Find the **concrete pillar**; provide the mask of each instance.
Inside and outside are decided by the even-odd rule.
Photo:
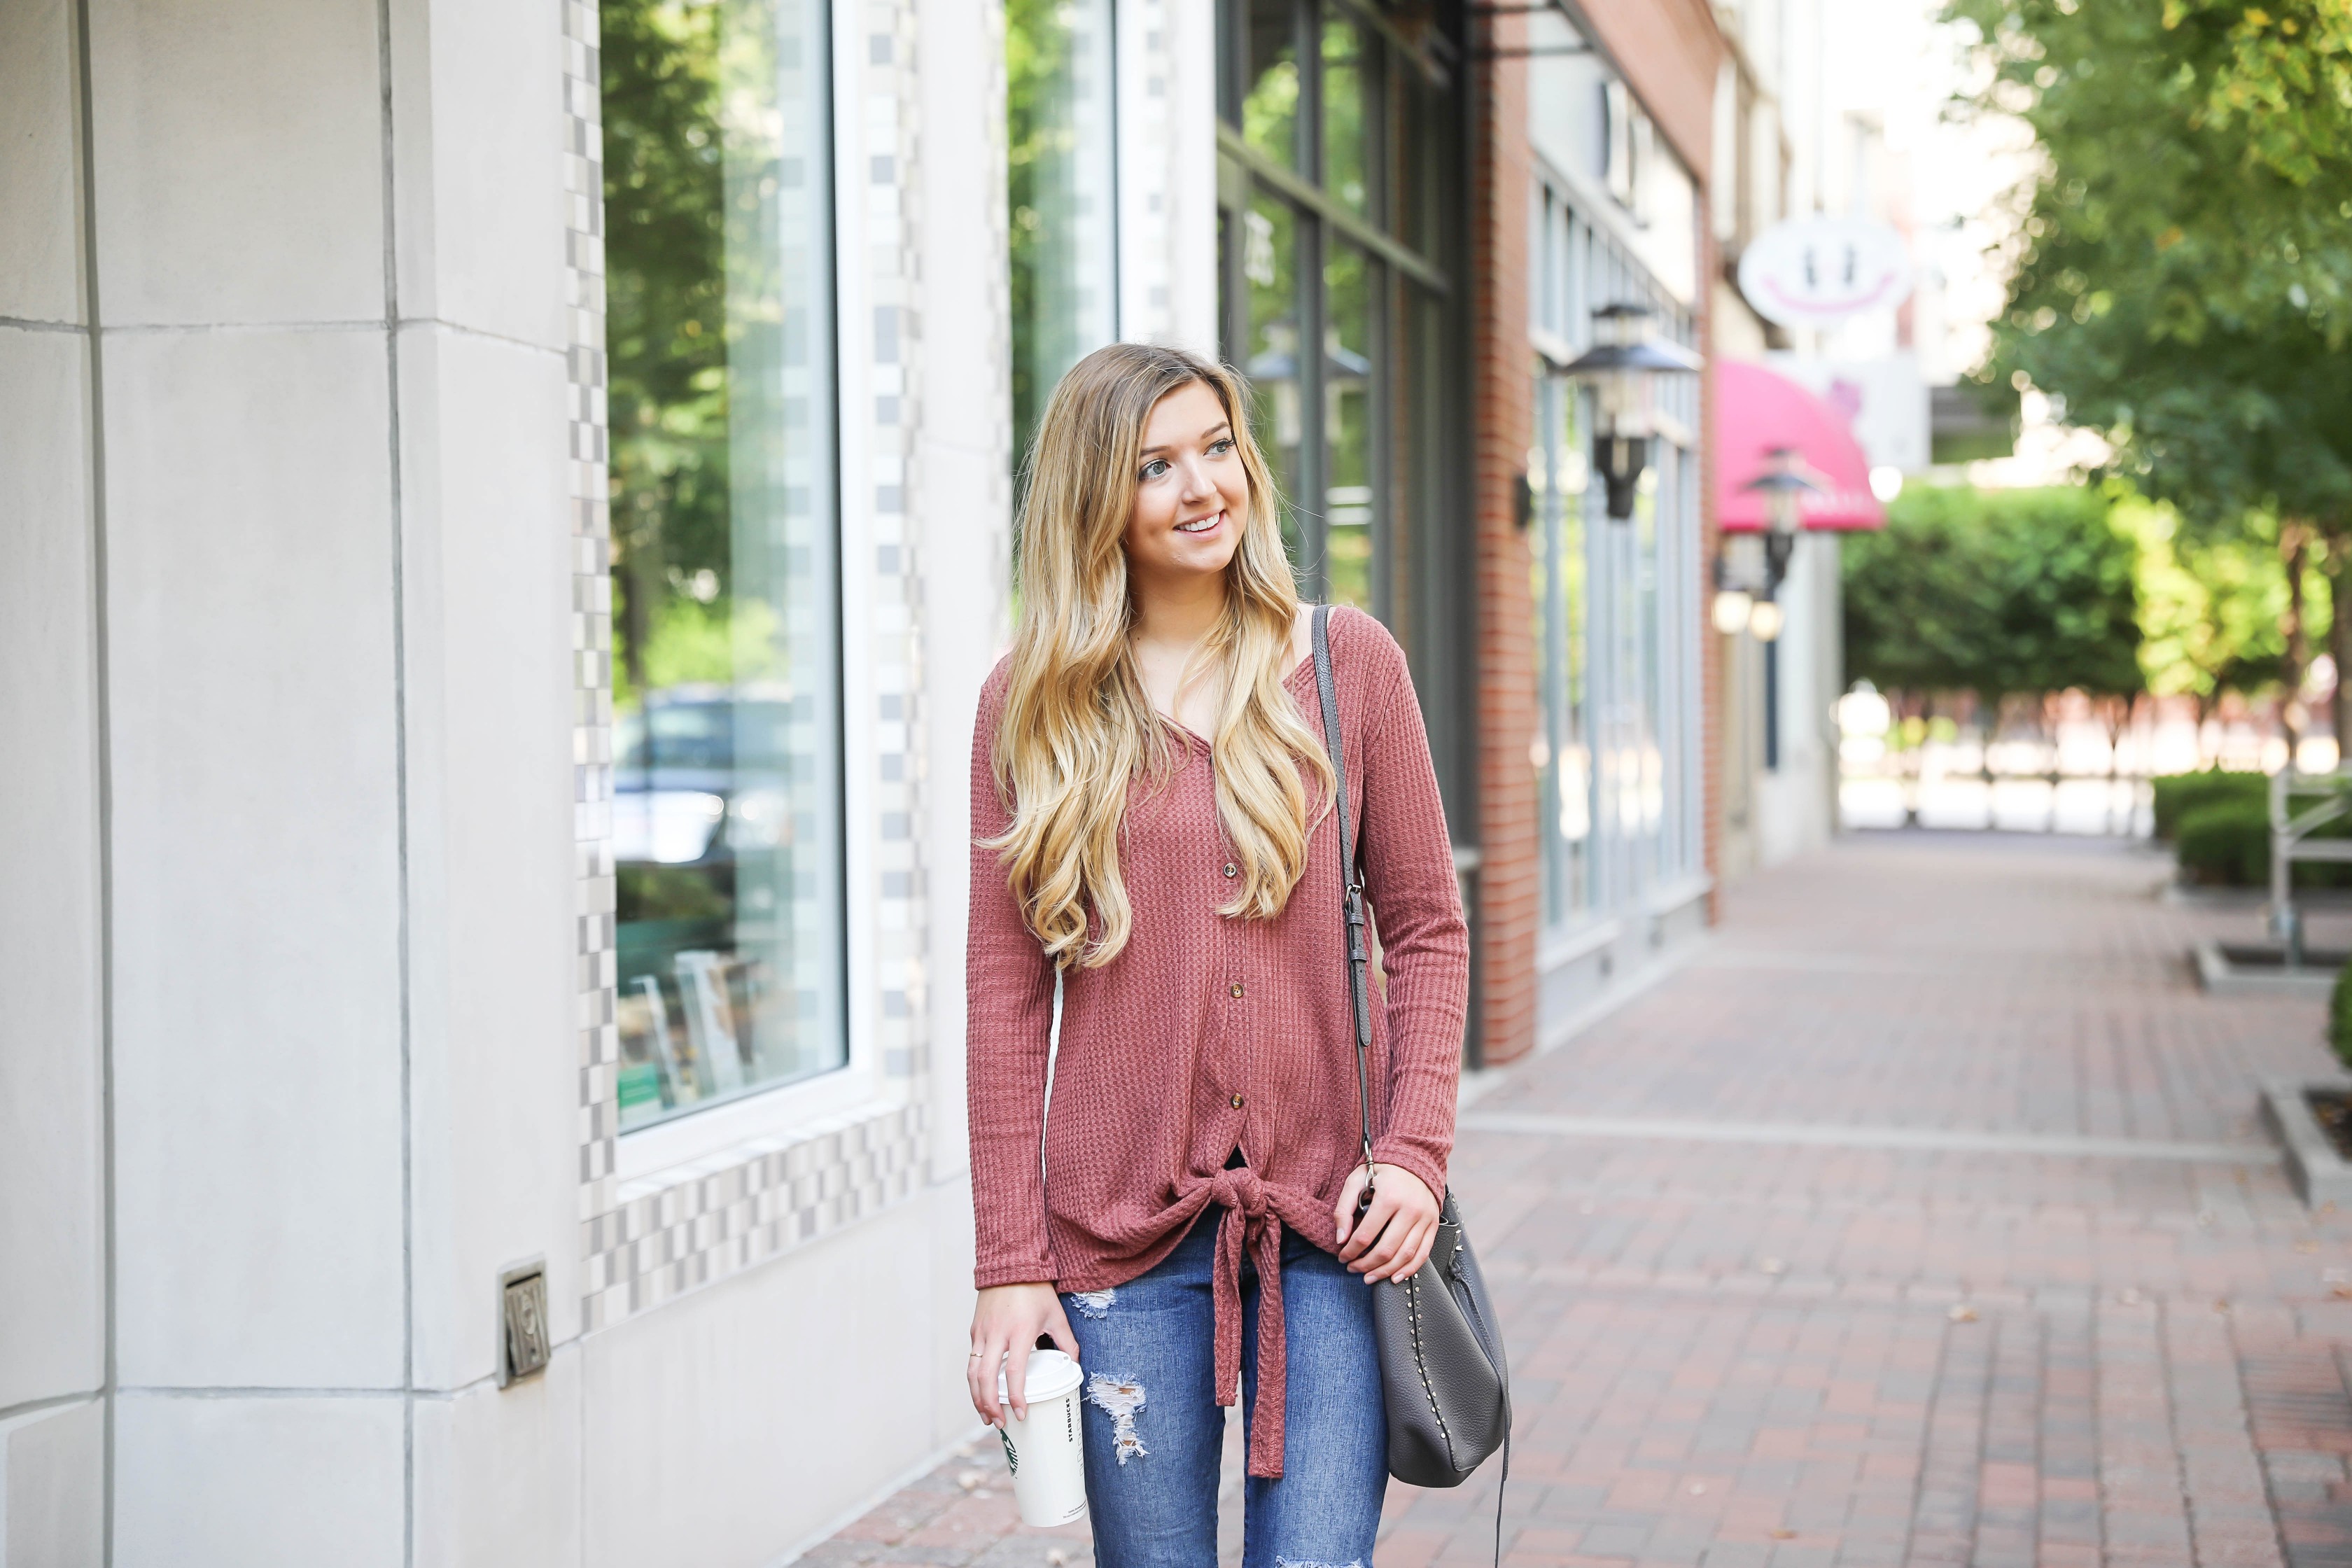
[[[101,458],[108,775],[110,799],[116,1412],[112,1479],[114,1563],[396,1563],[404,1533],[407,1355],[395,563],[381,54],[374,7],[352,0],[236,7],[100,0],[87,11]]]
[[[0,992],[9,1014],[0,1031],[0,1564],[96,1565],[101,1559],[106,1357],[102,861],[100,794],[100,632],[91,464],[90,370],[81,200],[79,70],[72,7],[63,0],[0,0]]]
[[[576,1336],[570,577],[563,486],[566,432],[562,26],[551,12],[432,0],[268,0],[225,9],[176,0],[9,0],[0,7],[0,421],[14,439],[0,473],[0,726],[25,741],[0,776],[0,987],[14,1015],[0,1040],[0,1431],[6,1564],[245,1564],[576,1560],[578,1393],[568,1346],[544,1380],[495,1392],[498,1272],[544,1257],[557,1339]]]

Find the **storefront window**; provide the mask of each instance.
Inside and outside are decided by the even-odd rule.
[[[1646,882],[1664,870],[1660,837],[1664,823],[1663,722],[1665,718],[1659,562],[1659,468],[1654,465],[1643,478],[1632,531],[1629,636],[1626,654],[1639,700],[1633,710],[1636,720],[1621,768],[1625,795],[1623,816],[1629,833],[1642,843]]]
[[[1024,463],[1037,422],[1056,382],[1078,359],[1118,336],[1111,0],[1006,0],[1007,132],[1015,463]]]
[[[1260,193],[1241,216],[1242,244],[1241,270],[1247,290],[1247,347],[1244,365],[1253,391],[1252,426],[1269,462],[1282,502],[1283,531],[1296,562],[1302,544],[1299,516],[1302,437],[1305,426],[1302,305],[1299,261],[1299,221],[1293,206],[1271,194]]]
[[[1247,0],[1246,47],[1240,118],[1243,135],[1250,148],[1287,169],[1298,166],[1298,113],[1301,86],[1298,55],[1299,20],[1296,0]]]
[[[1546,920],[1559,925],[1593,905],[1593,771],[1585,633],[1589,595],[1585,517],[1588,475],[1579,434],[1577,389],[1562,376],[1546,375],[1537,384],[1538,447],[1530,455],[1529,474],[1538,532],[1532,543],[1534,626],[1543,718],[1542,742],[1533,757],[1543,853]]]
[[[1327,0],[1321,26],[1321,86],[1323,184],[1346,208],[1360,216],[1371,217],[1380,121],[1370,111],[1378,104],[1367,78],[1378,66],[1377,37],[1342,6]]]
[[[1223,0],[1222,32],[1221,226],[1225,353],[1255,385],[1255,422],[1284,493],[1284,531],[1304,595],[1358,605],[1393,622],[1398,613],[1400,523],[1410,503],[1435,516],[1442,484],[1438,421],[1403,414],[1398,404],[1414,395],[1398,369],[1415,340],[1392,323],[1442,321],[1446,285],[1440,262],[1393,231],[1395,216],[1425,209],[1429,193],[1402,194],[1447,163],[1448,75],[1415,49],[1378,7],[1353,0]],[[1444,344],[1431,343],[1432,358],[1448,363]]]
[[[826,11],[821,0],[609,0],[602,13],[614,604],[614,795],[620,1123],[625,1130],[840,1068],[845,1063],[836,543]]]
[[[1370,608],[1375,516],[1372,424],[1377,362],[1375,356],[1376,269],[1362,249],[1339,240],[1331,244],[1324,275],[1326,311],[1322,420],[1325,438],[1323,565],[1327,596],[1333,601]]]
[[[1551,365],[1538,376],[1538,439],[1528,465],[1538,536],[1532,540],[1538,658],[1545,724],[1533,753],[1543,842],[1547,921],[1559,927],[1589,915],[1639,911],[1653,892],[1695,871],[1699,860],[1696,668],[1697,463],[1689,445],[1698,423],[1695,376],[1661,388],[1668,428],[1656,441],[1630,519],[1609,519],[1587,471],[1589,396]],[[1651,305],[1664,334],[1687,341],[1693,322],[1629,252],[1582,219],[1558,193],[1546,189],[1536,205],[1530,309],[1558,351],[1572,354],[1590,341],[1591,310],[1619,300]]]

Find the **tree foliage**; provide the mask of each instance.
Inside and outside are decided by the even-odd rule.
[[[2172,342],[2193,342],[2214,324],[2264,327],[2279,313],[2302,319],[2334,346],[2352,329],[2352,0],[2277,0],[2264,7],[2211,0],[1948,0],[1947,17],[1974,26],[1986,78],[1974,100],[1978,109],[2020,115],[2045,154],[2017,237],[2011,325],[2045,331],[2059,320],[2088,321],[2125,293],[2138,296],[2136,324]]]
[[[720,7],[642,0],[604,7],[601,22],[605,196],[612,225],[606,241],[608,405],[618,685],[624,692],[642,687],[658,609],[672,590],[672,577],[706,570],[723,578],[729,563],[728,400],[725,284],[724,152],[719,121]]]
[[[2274,692],[2287,674],[2285,626],[2291,589],[2276,539],[2276,519],[2252,516],[2242,534],[2221,535],[2183,529],[2174,509],[2131,498],[2117,504],[2116,520],[2138,542],[2140,661],[2151,692],[2164,696],[2189,696],[2204,710],[2227,691],[2253,696]],[[2311,609],[2315,628],[2329,621],[2327,596],[2320,595]]]
[[[1062,0],[1005,0],[1008,204],[1015,464],[1021,465],[1054,384],[1084,351],[1076,300],[1084,284],[1075,226],[1081,220],[1078,161],[1089,153],[1080,142],[1077,47]]]
[[[2318,183],[2352,136],[2352,0],[2273,0],[2266,6],[2248,6],[2236,0],[2165,0],[2163,25],[2176,32],[2189,25],[2189,37],[2208,52],[2215,48],[2212,34],[2221,32],[2223,59],[2209,59],[2205,74],[2185,85],[2204,88],[2201,121],[2219,129],[2244,125],[2252,160],[2301,186]]]
[[[2137,544],[2116,525],[2105,491],[2086,486],[1995,492],[1960,488],[1911,487],[1892,504],[1885,531],[1849,537],[1843,552],[1847,676],[1908,691],[1971,690],[1989,701],[2009,694],[2079,689],[2095,696],[2126,696],[2145,687],[2137,656]]]
[[[2268,10],[2195,0],[1953,0],[1948,13],[1980,27],[1990,77],[1976,104],[2019,112],[2035,133],[2043,159],[2011,248],[2009,297],[1985,374],[2001,380],[2021,377],[2062,400],[2066,417],[2110,436],[2121,468],[2147,493],[2179,503],[2190,530],[2231,530],[2252,509],[2335,531],[2352,512],[2352,357],[2342,352],[2352,308],[2352,0],[2297,0]]]
[[[2019,115],[2035,134],[2041,157],[2009,247],[2009,298],[1980,375],[2050,393],[2069,422],[2102,431],[2114,445],[2114,468],[2147,494],[2177,503],[2189,544],[2269,538],[2286,563],[2281,672],[2290,696],[2300,687],[2306,645],[2305,564],[2315,560],[2338,577],[2352,554],[2352,0],[1948,0],[1945,15],[1976,28],[1985,77],[1974,108]],[[2338,629],[2337,662],[2352,656]]]

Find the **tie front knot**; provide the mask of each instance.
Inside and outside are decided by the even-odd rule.
[[[1213,1202],[1250,1220],[1262,1219],[1269,1211],[1266,1191],[1255,1172],[1246,1166],[1220,1170],[1211,1183]]]
[[[1259,1294],[1258,1384],[1250,1429],[1248,1473],[1255,1477],[1277,1479],[1283,1471],[1286,1353],[1280,1267],[1284,1222],[1275,1207],[1273,1192],[1248,1166],[1221,1168],[1207,1183],[1210,1199],[1228,1213],[1220,1226],[1213,1282],[1215,1367],[1220,1405],[1234,1403],[1240,1380],[1244,1312],[1241,1280],[1245,1252],[1256,1266]]]

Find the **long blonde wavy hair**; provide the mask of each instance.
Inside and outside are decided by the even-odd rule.
[[[1223,693],[1212,742],[1216,806],[1238,873],[1235,894],[1218,912],[1262,919],[1278,914],[1305,868],[1309,832],[1334,795],[1335,771],[1284,687],[1298,599],[1282,542],[1269,470],[1247,427],[1244,390],[1234,372],[1203,358],[1169,347],[1118,342],[1092,353],[1064,375],[1045,410],[1029,458],[1029,485],[1019,520],[1020,617],[991,765],[1013,818],[1005,833],[991,840],[1029,926],[1057,967],[1102,967],[1125,949],[1133,921],[1118,851],[1130,786],[1140,778],[1162,783],[1172,770],[1172,735],[1146,693],[1129,636],[1134,612],[1123,540],[1132,517],[1145,423],[1160,398],[1191,383],[1206,384],[1223,405],[1249,488],[1241,537],[1226,572],[1224,613],[1195,659],[1222,667]],[[1312,797],[1298,769],[1302,762],[1319,784]]]

